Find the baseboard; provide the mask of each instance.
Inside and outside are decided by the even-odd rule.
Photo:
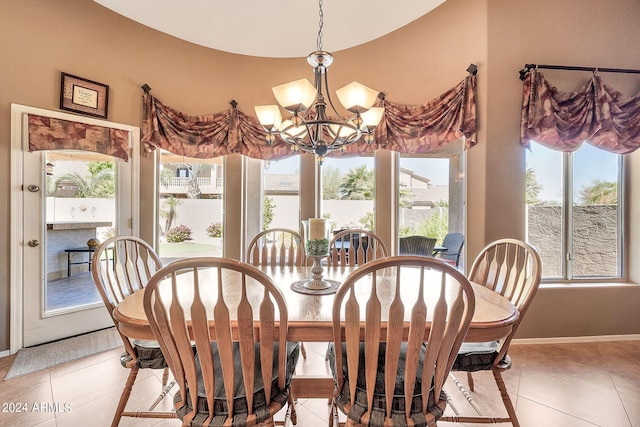
[[[515,339],[511,341],[511,345],[532,344],[549,344],[572,343],[602,342],[611,341],[635,341],[640,340],[640,334],[631,334],[627,335],[613,335],[591,336],[565,337],[530,338]]]
[[[11,355],[11,354],[10,350],[6,350],[4,351],[0,351],[0,358],[5,357]]]

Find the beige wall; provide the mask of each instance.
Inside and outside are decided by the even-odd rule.
[[[466,67],[473,62],[479,66],[479,145],[468,152],[468,199],[467,253],[471,259],[486,242],[502,236],[524,237],[523,191],[524,151],[517,145],[521,88],[517,71],[527,62],[638,68],[640,2],[633,0],[606,2],[598,0],[542,0],[534,4],[523,0],[449,0],[432,13],[383,38],[343,52],[336,52],[330,80],[335,89],[355,78],[386,93],[389,100],[409,104],[425,103],[463,79]],[[253,105],[272,102],[270,86],[312,74],[304,59],[265,59],[227,54],[183,42],[130,21],[87,0],[5,0],[0,3],[0,196],[0,235],[9,236],[9,201],[10,103],[17,103],[57,111],[61,70],[110,85],[109,120],[139,127],[141,120],[141,85],[147,82],[153,89],[152,93],[170,105],[188,114],[207,114],[227,109],[230,99],[238,100],[240,110],[251,114]],[[9,318],[9,243],[7,238],[0,241],[0,350],[8,348]],[[149,159],[142,161],[141,237],[151,240],[153,229],[153,162]],[[619,322],[609,323],[607,313],[593,312],[599,328],[578,324],[567,330],[574,334],[620,334]],[[593,307],[602,296],[640,303],[636,287],[611,295],[605,291],[570,290],[570,297],[585,295]],[[638,90],[638,80],[614,76],[610,80],[627,94]],[[566,84],[576,86],[583,77],[572,73],[554,73],[552,81],[566,79]],[[541,313],[552,324],[553,316],[535,305],[527,323],[537,325],[536,316]],[[620,315],[630,323],[639,326],[638,309]],[[529,329],[531,336],[554,336],[553,328]],[[629,239],[630,248],[638,248],[637,236]],[[631,266],[636,279],[638,266]],[[640,333],[640,326],[628,332]]]

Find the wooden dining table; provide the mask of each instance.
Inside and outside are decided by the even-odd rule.
[[[311,278],[311,267],[262,267],[261,269],[278,285],[286,300],[288,312],[288,329],[287,336],[289,341],[312,342],[333,342],[333,331],[331,318],[333,294],[322,295],[316,294],[303,294],[290,289],[293,282]],[[505,298],[482,286],[472,283],[476,301],[474,315],[465,339],[466,342],[486,342],[500,339],[508,335],[519,315],[517,308]],[[115,309],[114,316],[118,322],[120,331],[130,338],[154,340],[154,336],[143,308],[143,290],[134,293],[123,300]],[[293,380],[292,391],[297,398],[329,397],[333,391],[333,380],[327,376],[297,376]],[[324,279],[342,282],[356,267],[325,267]],[[393,299],[393,290],[379,289],[378,294],[383,307]],[[225,302],[231,307],[235,304],[232,297],[229,301],[225,293]],[[204,305],[213,307],[216,301],[210,300]],[[238,286],[231,281],[224,286]],[[260,304],[255,297],[251,305]]]

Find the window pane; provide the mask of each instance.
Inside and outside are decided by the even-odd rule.
[[[375,190],[374,157],[366,157],[336,158],[327,157],[321,167],[322,179],[322,204],[321,208],[322,216],[334,222],[334,229],[339,230],[347,228],[362,228],[374,231],[374,204]]]
[[[564,257],[562,239],[563,234],[562,191],[563,174],[562,161],[563,153],[549,149],[538,144],[532,144],[531,151],[527,151],[527,162],[525,180],[525,197],[527,205],[527,241],[537,249],[542,261],[542,278],[563,278],[563,263]]]
[[[89,250],[88,243],[89,239],[96,239],[101,242],[115,235],[116,223],[116,162],[121,161],[108,156],[90,152],[60,151],[46,152],[47,167],[46,212],[47,227],[46,242],[46,267],[45,312],[49,313],[61,310],[80,309],[84,306],[98,303],[102,301],[92,280],[89,265],[92,254]],[[59,223],[65,223],[64,227],[54,227]]]
[[[585,144],[573,154],[573,184],[572,253],[572,277],[585,277],[589,276],[604,277],[619,276],[619,259],[620,255],[618,249],[619,228],[618,221],[618,172],[619,156]]]
[[[223,158],[218,158],[205,160],[189,158],[172,154],[163,150],[161,154],[159,180],[159,231],[160,235],[158,251],[164,263],[186,257],[209,256],[222,256],[223,201]]]
[[[399,237],[414,235],[438,238],[437,244],[441,244],[444,237],[448,230],[449,192],[448,178],[449,174],[448,159],[424,158],[409,158],[400,156],[399,185],[399,213]]]
[[[300,156],[297,155],[286,159],[266,161],[262,161],[264,182],[262,229],[275,228],[285,228],[300,231]]]
[[[399,162],[399,211],[398,215],[399,237],[414,236],[423,236],[437,238],[436,245],[441,247],[445,234],[456,232],[465,235],[464,224],[464,167],[462,161],[462,144],[453,143],[442,154],[434,153],[429,156],[421,156],[401,155]],[[459,265],[464,265],[461,260]]]

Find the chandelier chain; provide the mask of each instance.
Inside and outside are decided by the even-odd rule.
[[[323,4],[323,0],[319,0],[319,29],[317,37],[317,49],[318,51],[322,51],[322,33],[324,22],[324,17],[322,8]]]

